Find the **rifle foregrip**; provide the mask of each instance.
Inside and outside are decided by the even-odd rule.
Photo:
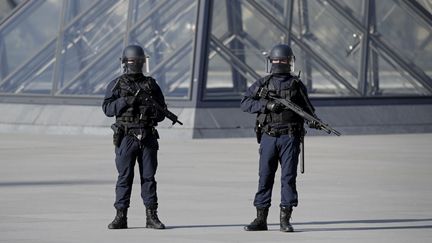
[[[171,112],[167,110],[166,111],[165,116],[170,120],[173,122],[173,126],[175,123],[180,123],[178,124],[183,125],[183,123],[179,121],[177,116]]]

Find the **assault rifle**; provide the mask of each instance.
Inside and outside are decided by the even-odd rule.
[[[304,110],[294,103],[289,100],[278,97],[272,94],[268,94],[268,98],[277,102],[278,102],[287,108],[299,115],[306,120],[308,124],[313,124],[315,125],[317,129],[319,129],[323,130],[329,134],[333,133],[334,134],[340,137],[341,133],[334,129],[330,126],[329,125],[324,123],[320,120],[304,111]]]
[[[160,112],[167,118],[173,122],[172,125],[178,123],[181,125],[183,125],[184,124],[180,121],[179,121],[177,116],[166,108],[166,107],[161,106],[153,97],[144,90],[142,89],[140,89],[136,92],[135,97],[139,97],[139,96],[143,97],[146,101],[150,101],[159,112]]]

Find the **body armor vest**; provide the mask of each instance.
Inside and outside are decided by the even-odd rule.
[[[262,113],[257,116],[257,126],[261,127],[263,132],[274,132],[278,133],[279,131],[288,129],[289,130],[295,129],[296,130],[301,128],[304,121],[303,118],[298,115],[294,112],[288,109],[284,109],[284,110],[278,113],[273,112],[267,113]],[[284,99],[287,99],[299,105],[299,102],[302,98],[299,91],[300,87],[298,77],[294,76],[289,76],[287,75],[285,79],[279,78],[280,81],[276,81],[276,78],[273,77],[263,84],[268,88],[269,92],[271,92]]]
[[[120,97],[136,96],[136,101],[134,106],[128,108],[122,113],[116,117],[116,121],[123,125],[128,126],[151,127],[157,125],[153,120],[155,113],[153,105],[148,101],[141,97],[138,92],[142,89],[150,94],[153,89],[153,83],[155,80],[150,77],[146,77],[141,74],[135,74],[131,75],[125,74],[119,77],[118,83],[116,87],[119,93]]]

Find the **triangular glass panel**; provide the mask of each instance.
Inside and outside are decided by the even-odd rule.
[[[52,81],[55,59],[54,55],[55,51],[55,42],[53,41],[46,46],[42,48],[30,59],[23,63],[7,76],[3,79],[0,85],[0,92],[13,93],[23,93],[46,94],[50,94],[52,87]]]
[[[394,96],[417,95],[431,95],[428,91],[419,81],[412,77],[409,73],[399,66],[391,59],[384,54],[377,54],[373,51],[370,56],[369,66],[368,81],[368,95],[381,96]],[[378,80],[376,75],[374,71],[378,71]]]
[[[60,87],[56,94],[79,95],[103,95],[106,89],[106,85],[115,78],[120,75],[122,71],[121,69],[120,62],[114,60],[118,60],[119,53],[122,53],[122,42],[118,42],[115,46],[109,49],[103,54],[96,55],[90,63],[84,67],[82,71],[76,73],[68,79],[68,82],[63,83]]]

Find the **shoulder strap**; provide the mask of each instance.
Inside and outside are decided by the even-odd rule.
[[[110,82],[114,82],[112,81],[116,80],[115,84],[114,85],[111,90],[111,92],[114,92],[118,87],[120,83],[122,76],[120,76],[115,79]]]
[[[273,76],[272,74],[269,75],[264,78],[264,81],[262,87],[264,86],[268,87],[268,86],[270,83],[270,81]]]
[[[154,89],[156,82],[156,80],[151,77],[147,76],[145,76],[144,79],[145,79],[144,88],[147,92],[152,92]]]
[[[259,132],[263,132],[261,130],[265,124],[265,122],[267,118],[268,114],[266,113],[261,113],[261,112],[257,114],[256,121],[256,128],[260,127],[259,131],[260,130]],[[268,89],[268,85],[270,84],[270,81],[273,76],[272,73],[264,78],[264,82],[262,83],[261,87],[267,87]],[[258,130],[257,131],[258,133]]]
[[[119,88],[121,90],[125,90],[129,93],[133,94],[137,91],[130,85],[134,85],[135,83],[129,79],[127,75],[124,74],[119,77],[118,76],[118,81],[117,81],[115,86],[113,87],[113,91],[114,91]]]

